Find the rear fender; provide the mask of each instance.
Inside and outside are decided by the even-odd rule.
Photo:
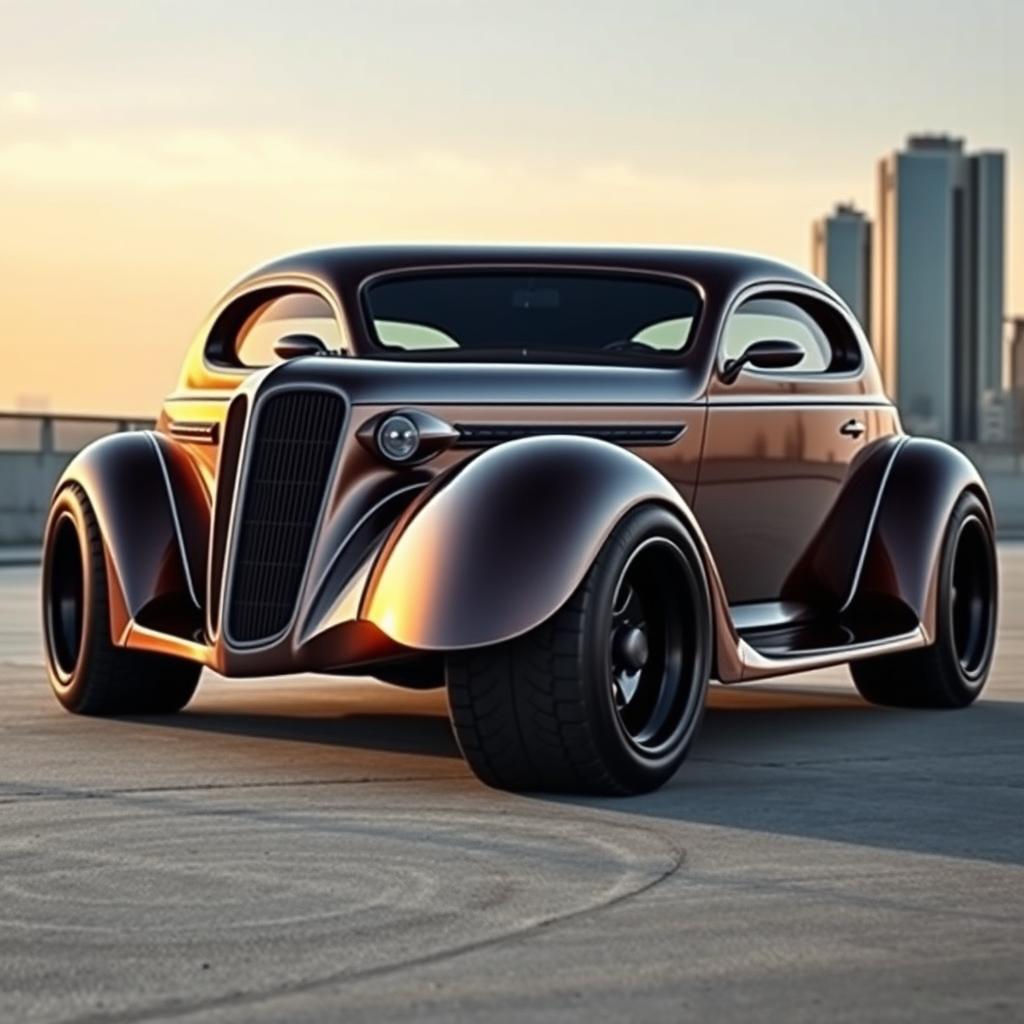
[[[186,603],[198,610],[205,580],[205,550],[209,529],[210,501],[199,475],[188,456],[173,441],[151,432],[130,432],[106,436],[89,445],[72,460],[58,482],[57,491],[71,482],[83,488],[95,513],[102,538],[107,569],[112,639],[117,643],[125,642],[128,627],[158,601]]]
[[[422,650],[448,650],[495,644],[528,632],[554,614],[579,586],[609,534],[624,515],[641,503],[654,502],[673,510],[693,535],[705,560],[717,624],[723,622],[735,649],[735,635],[725,610],[724,594],[701,532],[688,506],[664,477],[636,455],[604,441],[582,437],[555,436],[516,440],[497,446],[457,466],[426,488],[400,518],[377,558],[361,602],[360,615],[401,645]]]
[[[964,491],[975,491],[984,504],[994,528],[991,502],[981,477],[968,458],[952,446],[936,440],[910,437],[906,439],[897,452],[880,497],[871,533],[853,590],[851,605],[877,603],[879,599],[896,599],[916,615],[929,642],[935,637],[938,582],[942,548],[950,516]]]
[[[781,596],[783,600],[804,603],[824,612],[842,610],[850,604],[879,502],[899,449],[908,440],[904,435],[890,435],[873,442],[860,451],[852,462],[840,493],[821,526],[783,584]]]

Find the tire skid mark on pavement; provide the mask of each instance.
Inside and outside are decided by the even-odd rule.
[[[740,759],[711,756],[690,756],[686,762],[692,764],[701,763],[743,768],[762,768],[786,770],[806,768],[834,767],[839,768],[849,765],[878,763],[882,765],[897,764],[902,766],[910,762],[922,761],[943,762],[953,759],[980,759],[1003,756],[1016,758],[1019,754],[1019,746],[1009,745],[1002,749],[994,746],[986,749],[944,750],[940,753],[932,752],[910,752],[902,751],[892,754],[870,754],[847,756],[797,758],[784,760]]]
[[[127,787],[113,787],[102,789],[77,789],[53,786],[31,790],[8,789],[8,784],[0,783],[0,806],[44,801],[107,800],[125,796],[215,792],[234,790],[275,789],[338,786],[432,783],[436,781],[469,781],[466,771],[458,774],[429,774],[406,776],[357,776],[332,779],[237,781],[233,782]]]
[[[537,931],[607,909],[644,894],[677,872],[684,861],[684,851],[655,828],[631,822],[615,823],[584,808],[568,817],[562,807],[546,806],[543,813],[476,812],[452,814],[451,807],[420,807],[414,812],[381,807],[372,815],[352,807],[277,811],[238,805],[210,806],[164,792],[110,798],[137,806],[138,816],[93,815],[85,804],[77,821],[25,821],[23,828],[34,835],[85,826],[94,842],[116,824],[121,832],[116,851],[104,862],[99,852],[85,851],[80,860],[40,868],[36,889],[5,885],[4,905],[10,906],[12,897],[39,902],[43,890],[60,907],[62,874],[71,879],[117,873],[123,899],[132,902],[132,872],[141,877],[149,867],[150,848],[143,842],[138,864],[132,858],[132,827],[169,817],[181,841],[198,848],[206,833],[189,831],[188,821],[245,829],[245,841],[258,847],[261,841],[253,826],[296,831],[302,845],[310,845],[318,831],[357,844],[362,840],[370,857],[358,857],[347,867],[355,876],[355,892],[379,888],[381,876],[393,885],[381,898],[383,907],[400,918],[376,926],[385,932],[385,944],[395,942],[394,931],[429,928],[432,917],[465,919],[466,929],[485,921],[489,934],[443,944],[441,948],[366,964],[355,963],[307,978],[285,979],[263,990],[217,992],[185,1002],[175,998],[158,999],[148,1005],[64,1018],[79,1021],[140,1021],[183,1017],[228,1006],[244,1008],[316,990],[376,978],[412,967],[437,963],[527,936]],[[488,884],[472,906],[439,904],[405,907],[407,874],[394,875],[389,844],[397,844],[399,869],[425,845],[440,848],[442,860],[427,861],[428,873],[413,880],[424,886],[453,885],[435,865],[454,866],[472,885],[477,864],[485,866]],[[548,910],[552,897],[546,875],[579,877],[568,906]],[[529,904],[523,918],[492,931],[494,905],[505,905],[505,915],[522,913],[512,900],[516,893]],[[320,915],[322,925],[337,916],[347,925],[354,908],[344,906]],[[7,935],[39,923],[29,917],[5,922]],[[279,926],[281,921],[244,921],[237,924],[239,930]],[[359,943],[358,929],[331,935],[333,942]],[[9,829],[0,842],[1,856],[19,845]],[[118,933],[116,918],[103,935],[98,941],[111,942]],[[317,919],[291,916],[286,920],[315,928]],[[172,843],[160,851],[173,865],[175,848]],[[189,939],[171,932],[171,949]],[[59,924],[60,933],[75,933],[66,920]],[[141,944],[161,935],[150,927]],[[92,900],[98,908],[106,894],[101,890]],[[153,956],[161,955],[161,942],[153,942]],[[200,935],[205,925],[200,921],[193,926]]]
[[[992,924],[1019,925],[1020,915],[1014,911],[1001,914],[979,912],[976,908],[965,909],[929,906],[876,893],[853,892],[836,884],[834,879],[803,879],[796,881],[774,877],[760,877],[750,873],[741,878],[691,869],[686,876],[686,888],[694,902],[706,897],[710,889],[716,894],[739,893],[756,897],[783,898],[787,896],[799,897],[801,901],[846,908],[857,907],[878,911],[888,911],[921,916],[929,921],[950,920],[983,921]],[[956,857],[941,857],[936,859],[956,863]],[[676,898],[685,901],[685,897],[677,893]],[[997,862],[992,867],[1001,867]]]

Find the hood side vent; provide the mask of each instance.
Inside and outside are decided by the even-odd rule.
[[[685,424],[624,425],[594,424],[577,425],[563,424],[455,424],[459,435],[457,447],[487,447],[513,440],[532,437],[555,435],[586,436],[625,446],[668,445],[673,443],[685,432]]]

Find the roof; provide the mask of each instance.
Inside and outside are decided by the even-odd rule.
[[[611,269],[647,270],[674,273],[690,278],[709,291],[728,292],[757,281],[777,281],[821,288],[821,282],[808,273],[788,263],[756,254],[720,249],[649,246],[583,246],[569,245],[381,244],[328,247],[286,255],[253,270],[238,284],[246,284],[268,275],[303,274],[326,280],[340,293],[372,274],[404,268],[468,264],[550,264]]]

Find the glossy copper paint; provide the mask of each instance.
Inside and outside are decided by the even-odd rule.
[[[89,446],[63,477],[84,486],[99,516],[110,571],[112,634],[117,642],[197,659],[228,675],[359,670],[419,651],[491,643],[530,628],[560,606],[583,576],[617,519],[639,501],[656,500],[676,510],[696,538],[711,580],[717,677],[726,682],[792,671],[927,642],[934,626],[937,553],[947,513],[964,487],[985,490],[960,453],[935,442],[906,442],[860,330],[833,295],[808,274],[772,261],[730,253],[661,249],[379,246],[329,250],[287,257],[247,275],[219,302],[190,349],[176,391],[166,399],[155,436],[125,435]],[[436,362],[382,357],[374,348],[360,299],[361,286],[374,275],[413,268],[454,267],[574,268],[673,275],[696,286],[704,305],[688,350],[657,365],[538,365]],[[222,586],[244,443],[226,453],[225,428],[230,401],[244,395],[246,418],[271,389],[306,385],[338,389],[352,405],[291,631],[259,649],[235,650],[220,633]],[[756,289],[801,293],[831,304],[853,332],[863,357],[857,372],[814,377],[745,371],[729,386],[718,377],[718,340],[730,309]],[[420,467],[386,465],[356,438],[374,417],[404,405],[420,409],[448,423],[679,424],[685,428],[673,444],[623,449],[603,441],[558,437],[513,442],[481,451],[453,446]],[[322,295],[336,313],[350,358],[305,357],[255,373],[231,364],[231,332],[266,299],[297,288]],[[870,643],[808,652],[797,645],[767,655],[736,630],[737,603],[778,600],[835,616],[854,609],[909,608],[917,625]],[[865,426],[857,437],[842,432],[849,419]]]

